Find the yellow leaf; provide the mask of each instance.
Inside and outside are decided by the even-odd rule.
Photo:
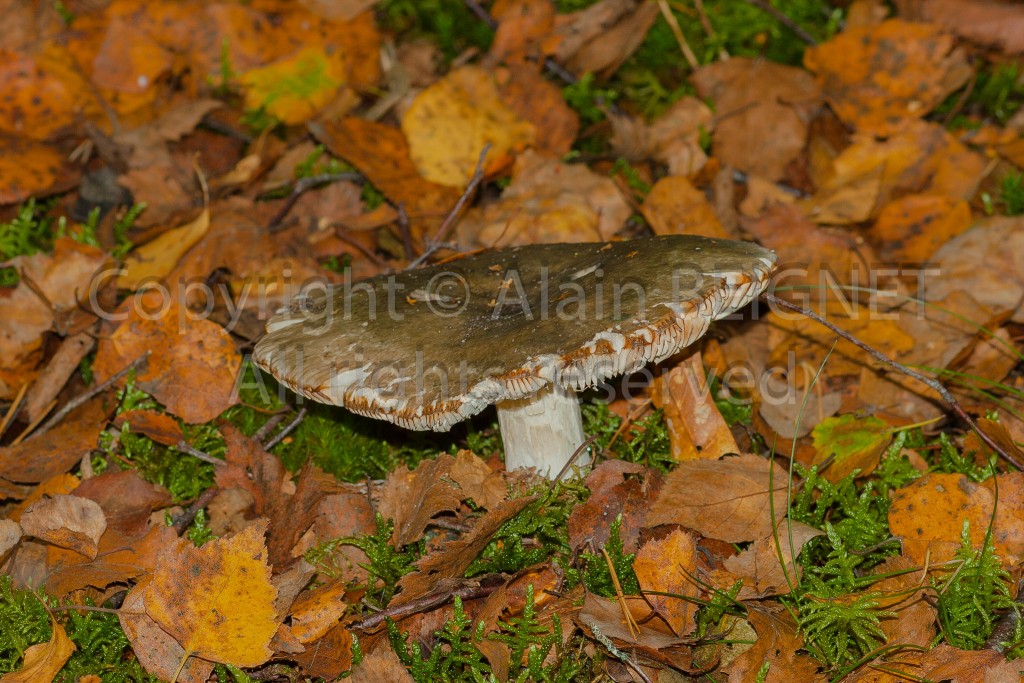
[[[295,54],[264,67],[250,70],[240,78],[246,89],[245,104],[248,109],[263,108],[269,114],[289,125],[304,123],[332,100],[344,83],[346,72],[342,53],[327,54],[323,47],[308,47]]]
[[[257,666],[267,661],[273,653],[268,646],[278,627],[274,603],[278,592],[271,582],[266,548],[263,538],[267,525],[264,521],[251,525],[232,537],[215,540],[198,549],[186,540],[181,540],[160,556],[145,598],[146,611],[159,626],[181,644],[186,653],[181,665],[192,655],[211,661],[242,667]]]
[[[205,235],[210,225],[210,212],[205,208],[195,220],[183,226],[164,232],[155,239],[134,250],[125,260],[125,270],[118,280],[118,288],[134,290],[148,280],[158,279],[170,272],[184,254],[189,249]]]
[[[0,683],[49,683],[56,675],[68,660],[76,648],[66,634],[65,630],[51,616],[52,636],[48,642],[33,645],[25,650],[23,666],[19,671],[10,672],[0,678]]]
[[[432,182],[453,187],[464,187],[473,175],[480,155],[486,144],[491,144],[486,161],[485,172],[494,172],[508,165],[513,153],[532,143],[535,137],[534,125],[521,120],[504,103],[490,73],[478,67],[466,66],[453,71],[436,83],[423,90],[415,99],[403,117],[401,126],[408,140],[411,158],[421,175]]]

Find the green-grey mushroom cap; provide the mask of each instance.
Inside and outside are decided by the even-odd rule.
[[[578,391],[668,357],[702,337],[710,322],[744,307],[764,290],[777,260],[774,253],[753,243],[680,235],[608,243],[542,244],[478,253],[438,265],[305,292],[271,318],[254,354],[256,363],[299,394],[412,429],[443,431],[497,402],[528,397],[551,383]]]

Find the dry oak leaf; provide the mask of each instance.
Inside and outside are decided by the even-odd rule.
[[[416,562],[417,571],[406,575],[398,583],[401,593],[392,601],[393,605],[405,604],[430,592],[443,583],[460,579],[470,565],[484,549],[501,526],[536,500],[536,496],[527,496],[503,502],[478,520],[471,530],[459,539],[448,543],[438,550],[426,555]]]
[[[264,521],[255,523],[232,537],[213,540],[198,549],[188,539],[180,539],[160,556],[145,598],[147,614],[185,649],[182,664],[193,655],[202,659],[242,667],[259,666],[274,654],[269,645],[278,628],[275,610],[276,589],[271,582],[264,536],[267,526]]]
[[[0,447],[0,477],[13,482],[39,483],[65,473],[96,447],[100,433],[107,422],[107,414],[101,398],[89,402],[74,411],[60,425],[40,435],[30,437],[16,445]]]
[[[617,519],[621,520],[619,535],[626,553],[635,552],[639,545],[642,524],[651,500],[661,489],[663,476],[656,470],[622,460],[609,459],[602,462],[589,473],[585,481],[586,488],[591,492],[586,501],[574,507],[566,523],[571,548],[575,550],[588,546],[598,548],[604,546],[609,540],[611,526]]]
[[[924,117],[949,94],[964,84],[971,74],[962,51],[954,48],[954,38],[936,25],[892,19],[874,27],[848,29],[825,43],[809,48],[804,55],[804,65],[817,76],[825,97],[840,119],[860,132],[884,136],[899,132],[905,120]]]
[[[468,211],[458,227],[460,241],[486,248],[536,243],[608,241],[624,224],[633,211],[612,178],[595,173],[584,165],[566,164],[528,150],[516,158],[512,181],[496,202]]]
[[[756,540],[747,548],[736,555],[726,558],[723,564],[724,572],[713,574],[719,587],[726,589],[740,578],[744,582],[738,597],[742,599],[762,598],[769,595],[781,595],[788,594],[792,585],[799,581],[801,571],[795,561],[805,544],[813,537],[822,535],[822,531],[799,522],[784,521],[779,524],[777,534],[773,532]],[[780,555],[785,564],[780,563]]]
[[[185,656],[185,650],[174,638],[160,627],[146,612],[147,592],[153,577],[148,575],[141,578],[138,584],[129,591],[118,614],[121,626],[132,647],[134,654],[147,672],[165,680],[170,680],[177,674],[176,683],[207,683],[215,663],[194,657],[187,658],[183,667],[178,669]]]
[[[683,462],[666,477],[664,485],[652,504],[645,521],[645,526],[651,527],[663,524],[677,524],[697,531],[703,536],[733,543],[750,541],[767,535],[786,513],[786,471],[767,459],[749,453],[716,461],[700,460]]]
[[[508,489],[503,472],[491,468],[484,460],[467,450],[460,450],[451,466],[450,477],[460,488],[464,499],[472,499],[475,504],[485,509],[491,509],[507,497]]]
[[[0,677],[0,683],[50,683],[77,648],[68,637],[65,629],[50,615],[52,634],[50,641],[29,646],[25,651],[21,669],[6,674]]]
[[[893,493],[888,518],[893,535],[903,540],[903,555],[920,564],[930,560],[933,564],[951,559],[959,547],[964,524],[968,523],[972,547],[977,549],[981,547],[992,519],[995,497],[991,480],[978,484],[959,474],[930,473]],[[1004,566],[1012,566],[1024,559],[1024,482],[1024,473],[1016,472],[998,475],[999,507],[992,530],[992,539],[995,550]]]
[[[318,640],[307,645],[303,651],[289,657],[295,661],[307,675],[322,678],[328,680],[334,680],[352,668],[353,654],[352,650],[353,640],[352,634],[344,624],[337,624]],[[380,681],[389,683],[397,679],[387,678]]]
[[[728,664],[725,669],[729,676],[729,683],[744,683],[756,679],[765,662],[771,662],[764,683],[790,683],[794,681],[810,681],[817,680],[818,663],[810,657],[799,652],[803,645],[797,626],[788,612],[781,609],[774,611],[752,603],[748,608],[748,620],[755,630],[757,637],[752,647]]]
[[[464,188],[472,176],[484,147],[490,145],[484,167],[485,174],[493,174],[508,166],[514,154],[533,142],[536,130],[532,124],[521,120],[503,102],[493,77],[487,70],[474,66],[465,66],[452,71],[439,81],[419,93],[402,117],[402,129],[408,141],[411,159],[421,175],[432,182],[455,188]]]
[[[149,295],[128,300],[116,314],[124,319],[113,332],[100,341],[94,366],[97,380],[101,381],[113,375],[148,351],[151,355],[136,373],[136,385],[162,403],[168,411],[189,423],[201,423],[211,420],[235,403],[234,384],[241,365],[241,356],[229,334],[221,327],[210,320],[198,319],[186,309],[168,303],[153,291],[156,301],[148,304]]]
[[[443,512],[453,512],[459,509],[463,497],[450,480],[450,471],[455,460],[451,455],[443,454],[436,458],[422,461],[414,471],[403,467],[397,468],[390,473],[381,488],[378,510],[383,517],[394,521],[395,528],[392,540],[396,547],[401,547],[419,539],[434,516]]]
[[[695,626],[696,603],[685,598],[699,598],[702,590],[693,578],[697,567],[696,548],[693,536],[684,530],[677,529],[665,538],[647,543],[641,547],[634,559],[633,568],[646,601],[653,611],[653,615],[659,617],[667,624],[674,635],[681,637],[688,635]],[[672,597],[660,593],[672,593]],[[653,590],[659,594],[646,593]]]
[[[804,70],[763,60],[735,57],[725,61],[717,61],[695,71],[693,81],[699,95],[713,100],[721,118],[713,133],[714,154],[722,163],[771,180],[780,180],[786,175],[787,167],[800,155],[806,144],[808,127],[821,103],[821,92],[813,77]]]
[[[51,498],[42,500],[28,508],[21,517],[20,525],[27,536],[32,536],[62,548],[73,550],[91,559],[96,557],[99,541],[107,526],[107,522],[100,505],[91,500],[73,495],[56,495]]]

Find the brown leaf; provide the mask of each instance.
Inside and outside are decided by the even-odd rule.
[[[937,613],[935,606],[928,601],[924,590],[929,584],[923,575],[924,571],[910,558],[899,556],[892,556],[876,567],[874,573],[881,575],[892,575],[872,585],[872,590],[882,591],[883,597],[879,600],[881,609],[896,611],[897,615],[895,619],[881,620],[880,627],[886,635],[886,642],[898,643],[926,648],[932,643],[936,635]]]
[[[1024,52],[1024,18],[1016,4],[994,0],[930,0],[926,2],[911,2],[903,0],[896,3],[903,15],[906,8],[913,16],[942,25],[946,30],[970,41],[991,47],[1003,54],[1012,55]]]
[[[68,637],[64,628],[50,615],[52,635],[49,641],[28,647],[24,653],[24,658],[21,669],[6,674],[0,677],[0,683],[50,683],[77,648]]]
[[[695,626],[696,604],[685,598],[698,598],[703,591],[694,579],[697,567],[696,550],[693,535],[678,529],[665,538],[647,543],[641,547],[634,560],[633,568],[642,591],[655,591],[659,593],[672,593],[672,596],[645,593],[645,598],[656,616],[663,620],[675,635],[681,637],[689,635]]]
[[[748,620],[753,626],[758,636],[753,646],[726,666],[730,683],[744,683],[756,678],[765,662],[770,663],[765,683],[789,683],[793,681],[815,681],[819,664],[809,656],[798,653],[803,643],[796,626],[788,612],[781,610],[768,610],[752,604],[748,608]]]
[[[454,512],[459,508],[462,496],[448,479],[455,459],[451,455],[443,454],[436,458],[422,461],[415,470],[400,467],[389,474],[381,489],[378,511],[384,518],[393,520],[396,524],[392,542],[399,548],[420,538],[434,516],[443,512]]]
[[[291,632],[300,643],[310,643],[321,638],[335,625],[348,609],[348,605],[344,599],[346,586],[345,582],[335,579],[309,591],[302,593],[290,609],[291,623]]]
[[[821,103],[821,93],[812,76],[804,70],[763,60],[736,57],[725,61],[717,61],[694,72],[693,81],[699,95],[714,100],[716,109],[722,116],[713,133],[714,154],[722,163],[771,180],[781,180],[785,175],[788,167],[802,152],[807,140],[807,127]]]
[[[625,553],[632,553],[638,548],[641,528],[652,498],[656,497],[661,488],[663,479],[657,471],[622,460],[604,460],[589,473],[585,482],[590,495],[585,502],[574,507],[567,521],[567,528],[571,546],[574,550],[587,546],[600,549],[609,541],[611,524],[621,515],[621,524],[619,534]]]
[[[491,509],[503,501],[508,494],[508,488],[502,472],[493,469],[481,458],[466,450],[460,450],[451,466],[450,477],[460,488],[463,499],[472,499],[475,504],[486,509]]]
[[[0,204],[8,205],[51,192],[63,185],[73,185],[64,155],[53,146],[26,139],[21,136],[14,138],[3,136],[0,140]]]
[[[114,421],[115,426],[120,427],[127,423],[131,431],[142,434],[156,442],[166,446],[174,446],[185,438],[184,432],[178,422],[171,416],[166,413],[153,410],[129,410],[118,414]]]
[[[35,537],[57,546],[75,551],[92,559],[96,557],[99,540],[108,525],[100,505],[91,500],[71,495],[57,495],[53,497],[42,500],[30,507],[22,516],[20,523],[26,535]]]
[[[724,455],[738,453],[739,449],[730,429],[718,409],[711,392],[701,356],[699,351],[689,355],[686,359],[656,379],[652,386],[652,395],[655,406],[663,409],[669,433],[673,459],[677,462],[699,459],[716,460]]]
[[[883,207],[875,223],[870,228],[867,236],[874,241],[882,258],[892,262],[908,261],[913,262],[924,262],[929,260],[937,249],[949,240],[966,231],[972,224],[971,210],[963,199],[930,195],[908,195],[892,202]]]
[[[353,490],[345,491],[325,496],[320,502],[312,529],[320,542],[338,538],[372,534],[376,531],[375,514],[365,493]],[[358,565],[368,563],[368,558],[363,550],[352,546],[338,546],[333,553],[333,560],[340,568],[347,580],[359,583],[365,582],[368,576],[367,570]]]
[[[129,591],[118,614],[120,624],[133,648],[135,655],[146,671],[165,680],[171,680],[185,654],[185,650],[172,636],[162,629],[146,612],[146,595],[153,578],[148,575]],[[177,680],[181,683],[206,683],[213,671],[214,663],[191,656],[178,674]]]
[[[6,558],[8,554],[18,543],[21,539],[23,535],[22,529],[16,521],[9,519],[0,519],[0,566]]]
[[[351,678],[351,683],[413,683],[413,679],[408,670],[401,663],[391,647],[384,643],[368,655],[359,665],[354,668]]]
[[[171,504],[171,496],[167,490],[143,480],[135,470],[126,470],[118,472],[110,471],[84,481],[75,489],[75,495],[92,500],[99,504],[106,518],[108,526],[127,536],[134,536],[145,533],[151,513],[156,509],[167,507]]]
[[[539,152],[554,156],[562,156],[570,150],[579,130],[579,118],[575,111],[568,106],[559,88],[541,75],[532,66],[511,66],[505,79],[499,82],[502,101],[521,119],[534,125],[535,133],[533,148]]]
[[[227,332],[216,323],[196,317],[173,304],[159,315],[143,314],[145,306],[136,299],[128,299],[119,316],[127,309],[127,315],[111,334],[100,341],[94,366],[97,380],[101,381],[113,375],[148,351],[150,355],[136,375],[136,385],[164,404],[169,411],[190,423],[206,422],[216,417],[238,400],[233,391],[236,376],[241,366],[241,356]],[[157,296],[153,305],[168,306],[168,302]]]
[[[68,471],[96,446],[99,435],[107,420],[107,413],[100,398],[89,402],[77,409],[55,428],[39,436],[31,437],[17,445],[0,448],[0,476],[10,481],[38,483]]]
[[[526,496],[504,502],[485,514],[464,537],[447,543],[440,549],[424,556],[416,562],[417,571],[407,575],[399,581],[400,594],[391,601],[393,605],[405,604],[430,592],[443,582],[461,577],[469,566],[484,549],[501,526],[537,499],[533,496]]]
[[[822,531],[802,523],[783,520],[779,525],[777,535],[773,533],[758,539],[738,554],[724,559],[723,567],[729,576],[721,576],[720,587],[727,589],[737,579],[743,579],[744,584],[739,595],[740,599],[761,598],[770,595],[782,595],[790,593],[790,587],[800,580],[800,570],[795,561],[804,546],[811,538],[822,535]]]
[[[683,462],[667,476],[664,485],[652,504],[644,526],[656,526],[662,524],[677,524],[696,530],[704,536],[733,543],[748,541],[767,535],[786,513],[786,473],[781,467],[762,457],[747,454],[715,461],[700,460]],[[769,490],[774,490],[774,520],[770,513]]]
[[[307,675],[333,680],[352,667],[352,650],[353,640],[351,632],[342,624],[337,624],[323,636],[315,642],[308,644],[303,652],[294,655],[295,660]],[[393,678],[379,679],[383,681],[400,680]]]
[[[684,176],[669,176],[662,177],[651,189],[644,201],[641,211],[656,234],[694,234],[717,238],[727,238],[731,237],[721,223],[713,208],[702,192],[698,191]]]
[[[639,47],[659,15],[657,3],[645,2],[633,7],[619,22],[613,25],[604,24],[598,38],[588,42],[564,62],[566,67],[575,73],[593,73],[605,76],[615,72],[628,57]],[[609,4],[617,4],[612,0]]]

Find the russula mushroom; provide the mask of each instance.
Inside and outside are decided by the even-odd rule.
[[[763,291],[776,262],[774,253],[752,243],[678,235],[608,243],[540,244],[480,253],[429,267],[303,293],[272,318],[254,353],[255,363],[301,395],[412,429],[442,431],[496,403],[507,468],[532,467],[552,478],[585,440],[576,392],[670,356],[703,336],[710,322],[742,307]]]

